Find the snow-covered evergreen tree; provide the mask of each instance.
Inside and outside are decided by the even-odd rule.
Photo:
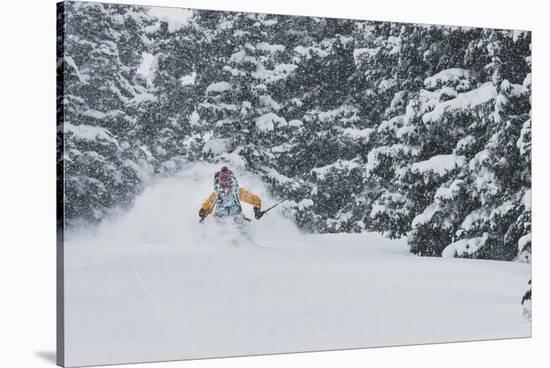
[[[403,40],[412,38],[412,43],[422,46],[416,51],[423,51],[422,61],[415,53],[407,53],[414,61],[416,75],[423,78],[423,86],[394,78],[395,94],[383,116],[385,120],[378,126],[375,138],[379,144],[370,152],[367,167],[369,181],[381,187],[380,196],[374,203],[370,216],[375,229],[393,236],[407,235],[412,252],[417,254],[512,259],[516,257],[518,236],[526,235],[526,231],[518,231],[517,219],[525,208],[522,204],[524,194],[530,187],[530,182],[523,180],[518,139],[523,123],[528,120],[530,91],[517,82],[529,83],[528,66],[518,55],[529,56],[528,34],[523,33],[462,28],[428,27],[407,32],[399,44],[388,33],[375,30],[379,37],[370,37],[382,44],[392,39],[396,48],[408,44]],[[372,63],[385,47],[364,50],[363,62]],[[423,37],[424,41],[436,40],[439,47],[435,48],[415,39],[415,33]],[[452,42],[457,49],[451,52],[445,42]],[[397,62],[401,67],[409,64],[401,59]],[[428,74],[441,67],[445,68],[432,75]],[[367,70],[371,70],[377,64],[369,64]],[[529,134],[528,122],[524,134]],[[513,82],[502,78],[507,75]],[[384,75],[392,75],[390,70]]]
[[[150,175],[152,158],[147,148],[140,143],[143,138],[137,117],[143,104],[157,99],[136,72],[138,66],[137,50],[146,48],[139,35],[150,21],[142,8],[99,4],[70,2],[65,4],[65,37],[62,57],[59,61],[64,72],[64,93],[63,97],[64,111],[62,128],[64,136],[65,196],[65,214],[67,219],[99,220],[112,208],[129,204],[142,187],[143,183]]]
[[[530,279],[528,283],[528,286],[521,300],[522,315],[531,322],[532,316],[532,280]]]

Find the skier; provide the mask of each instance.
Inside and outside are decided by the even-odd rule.
[[[248,220],[242,214],[241,201],[251,204],[253,206],[255,218],[258,219],[264,214],[261,210],[261,199],[256,195],[239,186],[234,174],[225,165],[220,171],[215,174],[214,179],[214,191],[203,203],[199,212],[200,221],[202,222],[210,213],[214,212],[214,216],[219,217],[232,217],[236,220],[244,219]]]

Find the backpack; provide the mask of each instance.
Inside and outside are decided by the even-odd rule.
[[[231,194],[234,200],[235,206],[234,210],[240,213],[242,208],[239,197],[239,185],[237,180],[233,172],[227,169],[230,175],[231,179]],[[222,195],[222,190],[220,184],[220,172],[217,172],[214,176],[214,191],[216,194],[216,203],[217,207],[221,206],[224,201]]]

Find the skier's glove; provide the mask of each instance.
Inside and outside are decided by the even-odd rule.
[[[202,207],[199,211],[199,216],[201,219],[201,220],[205,218],[206,216],[206,210],[203,208]]]
[[[261,211],[260,207],[254,207],[254,214],[256,219],[258,220],[262,217],[264,213]]]

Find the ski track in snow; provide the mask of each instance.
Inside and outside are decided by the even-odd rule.
[[[66,365],[87,365],[336,349],[531,336],[531,324],[521,318],[519,302],[530,274],[530,265],[506,262],[418,257],[410,255],[404,240],[388,240],[376,234],[346,234],[304,235],[276,208],[259,221],[250,222],[246,236],[237,229],[219,226],[209,217],[203,225],[198,223],[198,208],[211,191],[213,174],[220,165],[193,164],[173,178],[162,179],[145,190],[128,213],[99,227],[66,234],[65,259]],[[236,169],[240,185],[262,196],[264,208],[275,202],[257,178]],[[243,203],[246,216],[253,219],[251,207]]]
[[[137,280],[150,301],[154,304],[158,311],[159,315],[161,315],[169,326],[173,329],[180,338],[180,339],[185,341],[186,345],[190,348],[193,353],[196,353],[197,349],[191,341],[180,332],[178,327],[176,323],[169,319],[166,312],[163,307],[152,293],[141,276],[135,265],[132,262],[132,268]]]

